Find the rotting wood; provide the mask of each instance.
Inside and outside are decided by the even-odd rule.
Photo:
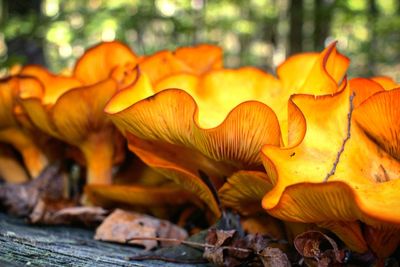
[[[176,264],[157,261],[150,261],[142,262],[128,261],[127,258],[144,251],[136,247],[107,243],[93,240],[93,231],[78,228],[57,226],[58,227],[40,226],[34,226],[28,225],[21,219],[13,218],[0,212],[0,266],[71,266],[97,266],[101,267],[120,266],[140,266],[144,267],[151,266],[174,266],[178,267],[207,266],[199,264]]]

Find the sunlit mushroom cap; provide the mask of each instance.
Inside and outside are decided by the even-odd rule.
[[[262,150],[264,166],[274,186],[272,190],[263,198],[262,205],[267,212],[283,220],[297,222],[316,223],[333,231],[354,251],[365,252],[369,247],[380,257],[389,256],[399,243],[400,215],[397,208],[400,204],[397,192],[400,185],[400,163],[396,157],[396,150],[399,143],[398,134],[390,134],[398,132],[398,109],[400,98],[396,90],[375,93],[353,110],[353,120],[350,120],[352,112],[350,97],[351,91],[349,87],[337,94],[316,97],[305,95],[296,95],[291,98],[290,105],[295,106],[297,111],[292,114],[292,120],[304,123],[302,138],[290,147],[282,148],[266,145]],[[362,231],[358,221],[364,222],[366,230]],[[382,139],[391,136],[389,139]]]
[[[109,78],[111,73],[118,67],[123,67],[127,65],[136,65],[138,58],[136,54],[126,45],[118,41],[111,42],[104,42],[90,48],[83,55],[77,62],[72,75],[79,80],[85,85],[93,84]]]
[[[375,76],[377,77],[373,77],[370,79],[378,83],[386,90],[394,89],[395,88],[400,87],[400,84],[395,82],[391,77],[383,76]]]
[[[25,164],[31,176],[32,177],[36,177],[44,168],[47,164],[47,159],[35,141],[35,138],[29,130],[24,128],[23,125],[19,119],[23,119],[23,114],[17,114],[16,111],[21,111],[17,99],[21,85],[31,86],[35,87],[38,83],[38,81],[34,79],[17,77],[10,77],[0,81],[0,141],[10,144],[21,153]]]
[[[261,165],[259,151],[263,144],[278,146],[283,143],[279,118],[283,121],[287,120],[287,102],[290,95],[297,90],[316,94],[327,91],[333,93],[338,90],[340,82],[348,64],[348,60],[336,52],[335,46],[331,45],[321,54],[309,54],[291,58],[278,69],[279,79],[256,68],[246,67],[234,70],[230,69],[211,70],[201,75],[184,72],[169,75],[156,82],[148,78],[146,71],[142,71],[134,86],[115,95],[106,106],[105,111],[120,130],[127,137],[130,149],[149,165],[167,173],[178,183],[192,190],[210,205],[210,209],[218,215],[218,208],[208,188],[199,175],[199,171],[206,173],[218,189],[223,183],[225,177],[238,170],[251,170]],[[292,139],[296,137],[299,130],[293,130],[286,134]],[[293,72],[299,77],[300,81],[289,78]],[[304,74],[299,76],[299,72]]]
[[[50,72],[46,69],[37,65],[27,65],[22,68],[20,75],[34,77],[40,82],[44,89],[42,92],[42,100],[44,104],[54,104],[61,95],[67,91],[73,88],[81,86],[81,82],[75,78],[61,75],[57,75]]]
[[[143,58],[139,64],[142,71],[146,73],[152,82],[155,83],[165,77],[173,74],[182,73],[194,74],[199,75],[213,69],[221,69],[223,64],[222,50],[220,47],[216,46],[204,44],[192,47],[181,47],[173,52],[165,50]]]
[[[22,87],[19,96],[21,104],[32,121],[39,129],[48,134],[74,146],[79,147],[87,162],[88,176],[89,183],[110,183],[112,165],[116,159],[120,159],[124,157],[115,153],[123,153],[123,150],[119,148],[123,143],[119,134],[108,118],[104,115],[103,110],[106,103],[115,93],[132,80],[136,79],[136,72],[135,68],[137,57],[128,47],[118,42],[102,43],[88,50],[78,61],[75,67],[73,77],[50,76],[46,71],[31,67],[25,71],[41,80],[41,84],[34,87],[30,86]]]

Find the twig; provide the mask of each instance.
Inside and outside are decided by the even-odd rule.
[[[347,115],[347,120],[348,118],[347,125],[347,134],[345,138],[342,143],[341,147],[337,154],[335,161],[331,170],[326,176],[323,181],[323,182],[327,182],[330,177],[334,175],[341,156],[341,155],[344,151],[345,146],[347,142],[351,137],[351,123],[352,115],[354,108],[353,100],[355,96],[355,94],[354,92],[350,95],[349,100],[349,111]]]
[[[228,246],[221,246],[204,243],[200,243],[196,242],[181,240],[170,238],[146,237],[134,237],[127,240],[127,242],[134,240],[152,240],[168,242],[172,242],[197,248],[203,248],[204,250],[208,248],[226,250],[231,250],[231,251],[248,253],[246,257],[248,260],[243,259],[242,265],[243,264],[247,266],[249,262],[259,260],[263,261],[268,255],[263,254],[264,250],[258,251],[256,249],[244,248]],[[205,263],[210,262],[210,259],[204,258],[206,259],[181,259],[171,258],[160,255],[140,255],[136,256],[129,257],[129,260],[159,260],[167,262],[180,263],[192,264],[201,263]]]
[[[126,242],[132,241],[135,240],[152,240],[166,242],[171,242],[185,245],[193,247],[208,248],[213,248],[217,247],[223,249],[233,250],[241,252],[245,252],[254,253],[254,251],[250,249],[241,248],[228,246],[219,246],[219,247],[215,245],[201,243],[176,239],[172,238],[149,237],[133,237],[131,238],[126,240]]]
[[[155,255],[141,255],[129,257],[129,260],[159,260],[167,262],[179,263],[190,264],[195,264],[206,263],[209,261],[205,259],[178,259]],[[172,242],[193,247],[201,248],[205,249],[206,248],[213,248],[218,247],[214,245],[195,242],[169,238],[145,237],[134,237],[126,240],[128,242],[134,240],[153,240],[167,242]],[[236,250],[236,251],[253,253],[255,252],[249,249],[239,248],[226,246],[222,246],[217,248],[225,249]]]
[[[128,257],[128,260],[135,260],[139,261],[152,260],[157,260],[167,262],[185,264],[199,264],[206,263],[209,261],[205,259],[179,259],[166,257],[162,256],[154,255],[137,255],[139,256],[134,256]]]

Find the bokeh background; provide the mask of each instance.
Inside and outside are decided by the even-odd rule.
[[[337,40],[340,51],[352,59],[350,70],[350,76],[388,75],[400,81],[400,0],[207,0],[59,0],[0,0],[0,72],[17,63],[23,64],[32,63],[44,65],[55,72],[73,67],[76,59],[89,47],[101,41],[109,41],[117,39],[126,42],[137,54],[149,54],[161,49],[168,49],[205,42],[219,45],[224,48],[226,66],[232,67],[252,65],[271,71],[289,55],[302,51],[319,51],[330,42]]]

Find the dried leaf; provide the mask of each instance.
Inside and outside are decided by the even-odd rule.
[[[87,226],[97,225],[101,223],[106,217],[108,211],[100,207],[71,207],[67,208],[57,211],[54,215],[55,219],[58,219],[63,221],[67,221],[73,223],[78,222],[82,223]]]
[[[267,247],[260,252],[259,256],[262,262],[264,267],[278,267],[276,266],[283,267],[290,267],[291,265],[289,260],[286,254],[284,253],[278,248]]]
[[[221,246],[225,244],[227,240],[229,240],[235,235],[236,231],[237,230],[218,230],[214,228],[213,228],[208,231],[208,234],[206,238],[206,243],[209,244],[217,246]]]
[[[99,207],[78,207],[74,201],[65,200],[61,200],[55,201],[51,199],[40,199],[37,203],[35,207],[29,217],[31,223],[37,224],[60,225],[84,225],[90,227],[99,225],[105,218],[107,211]]]
[[[266,236],[258,235],[252,235],[244,236],[243,232],[237,219],[232,213],[227,212],[223,212],[224,215],[217,224],[208,230],[204,230],[184,241],[180,245],[173,247],[160,249],[153,252],[149,252],[131,257],[134,260],[159,260],[169,262],[191,263],[200,262],[204,259],[217,266],[263,266],[260,253],[271,241],[276,242]],[[269,259],[264,259],[271,262],[277,258]],[[201,255],[201,250],[205,251]],[[284,258],[280,261],[284,262]]]
[[[306,259],[307,265],[312,266],[324,267],[325,266],[332,266],[343,263],[345,255],[344,251],[339,249],[336,243],[333,239],[326,235],[318,231],[308,231],[297,236],[294,241],[294,245],[299,254],[306,258],[314,259],[312,260]],[[321,249],[326,247],[327,244],[332,248]]]
[[[148,250],[158,247],[158,242],[155,240],[130,240],[136,237],[155,238],[159,237],[164,238],[172,238],[180,240],[183,240],[187,238],[187,232],[183,229],[167,221],[158,219],[150,216],[132,212],[129,212],[117,209],[103,221],[103,223],[96,229],[95,239],[99,240],[133,244],[142,246],[147,250]],[[168,242],[161,242],[160,246],[169,246],[174,245],[174,243]]]
[[[29,222],[33,224],[63,224],[63,222],[58,220],[54,220],[54,214],[58,211],[63,209],[67,207],[71,207],[75,205],[72,201],[64,200],[55,201],[51,199],[44,198],[40,198],[37,202],[29,216]]]
[[[321,267],[325,267],[332,266],[331,263],[331,261],[329,257],[323,257],[318,261],[318,265],[316,266]]]
[[[203,257],[203,249],[201,246],[197,247],[190,246],[186,244],[181,244],[176,246],[157,249],[156,251],[148,251],[134,256],[130,259],[137,260],[156,259],[168,262],[194,263],[207,262]],[[217,223],[213,227],[213,228],[226,230],[231,229],[236,229],[238,233],[243,233],[242,229],[240,228],[239,217],[235,214],[231,212],[224,211],[223,215]],[[189,237],[187,241],[202,244],[204,244],[207,237],[210,238],[208,230],[203,230],[196,234]],[[217,238],[215,233],[215,243]]]
[[[268,238],[262,235],[258,234],[252,235],[254,234],[250,234],[246,236],[246,240],[247,242],[248,248],[252,249],[254,252],[258,253],[265,249],[271,240]]]
[[[28,216],[41,198],[60,199],[64,197],[66,185],[66,175],[60,172],[60,165],[56,164],[47,167],[37,178],[28,182],[20,184],[5,184],[0,186],[0,206],[8,212],[17,216]]]
[[[241,266],[245,263],[249,265],[250,261],[253,265],[261,264],[261,261],[276,262],[275,255],[273,259],[269,259],[270,255],[266,253],[270,251],[264,252],[264,251],[271,240],[268,237],[257,234],[258,235],[248,235],[244,237],[238,235],[236,230],[230,230],[228,231],[224,230],[210,229],[206,238],[206,245],[204,251],[203,257],[212,263],[218,266]],[[265,257],[260,254],[262,252],[265,254]],[[276,250],[283,254],[279,249]],[[285,262],[282,258],[281,262]],[[273,266],[280,266],[278,265],[270,265]]]
[[[203,257],[209,261],[219,266],[226,266],[224,254],[224,250],[227,250],[221,246],[228,245],[236,233],[236,230],[218,230],[213,228],[209,230],[205,240],[207,245],[214,245],[214,247],[206,247],[204,250]],[[229,266],[235,266],[230,264]]]
[[[227,251],[227,254],[228,258],[234,258],[240,260],[244,260],[248,258],[250,256],[254,254],[254,251],[251,249],[249,247],[246,239],[241,239],[233,240],[230,245],[230,246],[236,248],[240,248],[238,249],[232,249]],[[243,249],[244,250],[239,250],[239,249]]]
[[[224,248],[218,247],[215,247],[211,248],[207,248],[205,249],[203,254],[203,258],[207,259],[208,261],[218,266],[225,266],[224,263]]]

